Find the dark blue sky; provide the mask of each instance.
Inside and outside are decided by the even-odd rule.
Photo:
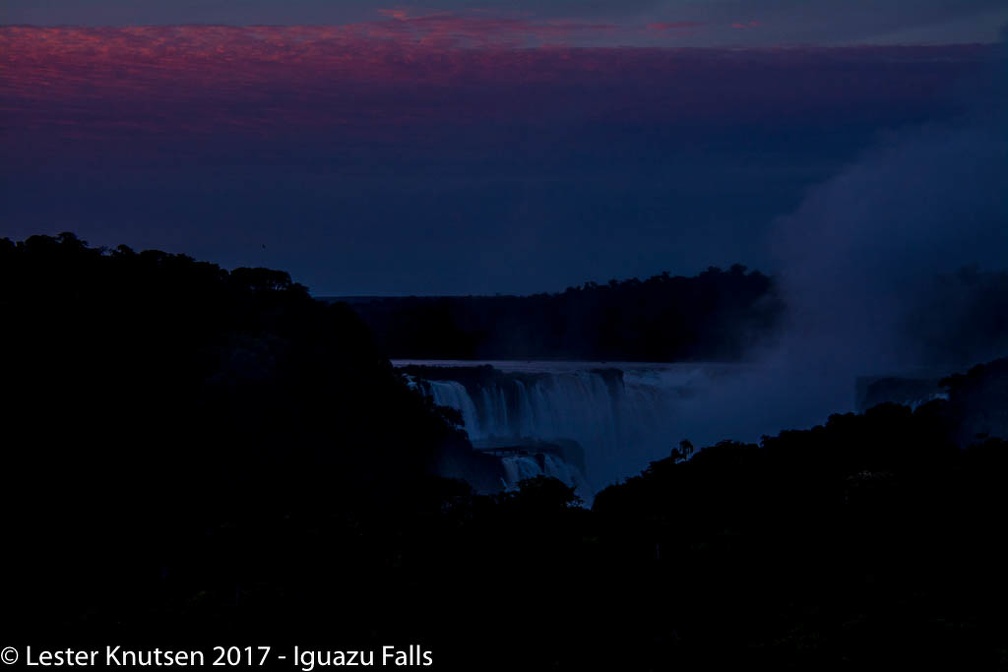
[[[440,12],[413,10],[408,2],[381,13],[357,3],[304,2],[88,3],[94,12],[82,14],[79,3],[4,3],[6,24],[163,24],[114,28],[0,27],[0,179],[0,235],[13,238],[72,229],[94,245],[154,247],[234,266],[264,265],[285,269],[318,294],[483,293],[553,291],[588,280],[686,272],[737,262],[775,271],[774,223],[798,210],[815,187],[835,179],[893,135],[961,118],[977,108],[975,86],[994,59],[992,46],[954,46],[950,42],[994,40],[999,2],[915,3],[912,13],[900,3],[881,3],[874,22],[829,2],[804,3],[800,21],[793,2],[712,2],[698,15],[697,3],[595,3],[590,12],[557,2],[533,12],[446,2]],[[327,24],[287,28],[171,27],[188,22]]]

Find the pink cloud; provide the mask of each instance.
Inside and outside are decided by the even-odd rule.
[[[586,22],[571,20],[536,20],[520,15],[495,15],[487,12],[473,11],[457,13],[441,12],[416,14],[404,9],[378,10],[381,15],[392,17],[409,29],[411,37],[419,42],[448,47],[526,46],[536,43],[569,43],[620,30],[616,24]],[[365,30],[371,32],[381,32],[386,26],[367,24],[362,24]]]
[[[687,21],[676,21],[674,22],[661,22],[651,23],[646,26],[646,30],[659,32],[676,31],[690,31],[705,25],[703,22]]]
[[[421,137],[424,129],[569,122],[716,123],[718,119],[782,121],[836,109],[877,108],[925,100],[985,55],[984,47],[944,47],[756,50],[603,48],[571,47],[558,40],[536,48],[510,46],[507,35],[524,34],[526,19],[434,17],[429,15],[348,26],[260,27],[0,28],[0,120],[3,148],[30,135],[33,142],[146,136],[172,138],[184,135],[271,137],[340,133],[359,140]],[[542,35],[569,35],[570,25],[563,22],[536,23]],[[495,36],[470,47],[488,33]]]
[[[408,10],[404,9],[379,9],[378,12],[379,14],[400,20],[405,20],[409,18],[409,14]]]

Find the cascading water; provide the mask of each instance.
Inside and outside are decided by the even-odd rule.
[[[475,442],[503,439],[532,438],[548,439],[590,436],[610,444],[615,440],[618,400],[599,373],[579,372],[521,378],[503,375],[472,389],[455,380],[432,380],[427,382],[435,403],[452,407],[461,412],[471,440]]]
[[[427,381],[427,386],[435,404],[456,409],[461,412],[464,422],[464,426],[472,439],[481,434],[477,409],[472,399],[464,386],[459,382],[449,380],[445,381]]]
[[[675,432],[686,425],[680,404],[727,367],[707,364],[608,364],[577,362],[496,362],[480,365],[469,362],[396,362],[435,403],[458,410],[470,439],[476,448],[493,450],[501,458],[508,487],[537,474],[550,475],[578,488],[578,493],[587,500],[602,487],[639,472],[651,461],[666,457],[681,436]],[[541,448],[542,442],[576,442],[583,453],[583,460],[573,461],[570,450]]]
[[[575,488],[577,492],[587,494],[588,484],[580,470],[560,457],[544,453],[533,456],[527,455],[513,455],[502,458],[502,464],[505,474],[505,486],[510,487],[525,479],[532,478],[539,475],[544,475],[555,478]]]

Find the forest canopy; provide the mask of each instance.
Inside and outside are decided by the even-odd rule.
[[[694,277],[674,276],[667,272],[647,279],[612,280],[605,284],[588,282],[560,293],[517,296],[347,298],[375,334],[378,344],[393,358],[436,359],[559,359],[625,361],[735,361],[743,359],[753,344],[772,338],[784,312],[771,277],[737,264],[726,270],[712,267]]]
[[[442,412],[406,385],[349,305],[316,301],[283,271],[232,269],[165,252],[91,248],[71,234],[0,242],[0,344],[5,357],[2,466],[14,485],[0,491],[9,583],[2,607],[15,645],[60,636],[97,644],[150,641],[152,634],[193,647],[212,638],[331,649],[417,644],[434,653],[435,669],[565,669],[696,669],[757,663],[792,669],[842,669],[933,664],[960,669],[998,669],[1007,659],[1005,511],[1008,507],[1008,445],[1004,440],[1008,361],[997,360],[942,381],[950,396],[911,408],[891,404],[829,418],[822,426],[765,437],[759,445],[727,441],[695,450],[684,441],[638,476],[600,492],[591,509],[582,508],[573,490],[556,480],[532,478],[509,492],[478,496],[466,484],[432,476],[431,461],[441,449],[472,450]]]

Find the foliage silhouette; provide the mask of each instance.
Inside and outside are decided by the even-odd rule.
[[[1008,651],[1005,513],[1008,509],[1008,442],[994,436],[1008,373],[1002,360],[948,379],[949,398],[911,409],[893,404],[830,418],[821,427],[764,437],[760,445],[724,442],[689,453],[686,442],[640,475],[598,494],[591,510],[580,507],[568,486],[542,477],[523,483],[517,492],[476,496],[466,484],[429,473],[440,450],[469,451],[452,418],[406,386],[349,305],[316,302],[284,273],[259,269],[232,271],[167,252],[91,248],[70,234],[0,242],[0,343],[5,354],[2,524],[6,554],[3,616],[13,642],[129,643],[192,648],[235,640],[334,650],[417,643],[434,652],[436,669],[705,669],[746,664],[796,669],[857,669],[930,664],[957,669],[999,669]],[[976,440],[980,420],[990,436]]]
[[[605,285],[589,282],[561,293],[526,296],[410,297],[354,299],[350,302],[375,334],[380,347],[393,358],[470,359],[569,359],[627,361],[740,360],[755,341],[772,338],[784,310],[770,277],[736,264],[727,271],[712,267],[692,278],[663,274],[644,280],[611,281]]]

